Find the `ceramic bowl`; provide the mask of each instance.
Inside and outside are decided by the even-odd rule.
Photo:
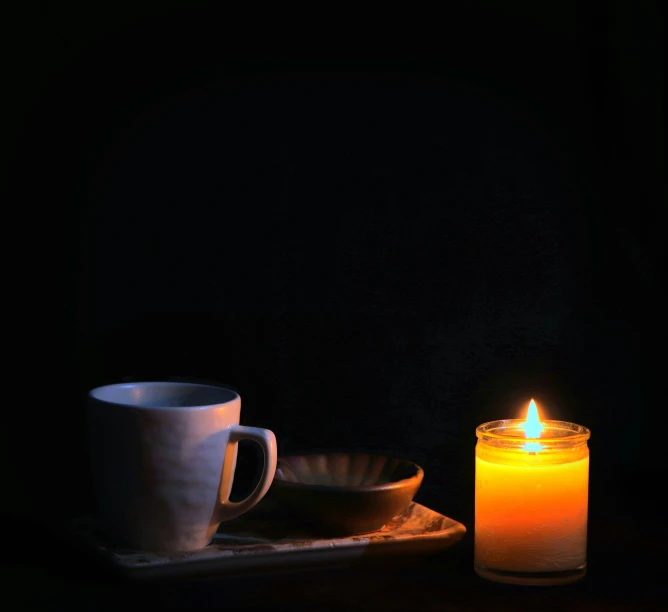
[[[333,535],[353,535],[377,531],[408,507],[422,483],[424,472],[420,466],[404,459],[359,453],[326,453],[279,457],[278,463],[271,491],[276,501],[304,520]]]

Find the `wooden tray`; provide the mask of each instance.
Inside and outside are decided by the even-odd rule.
[[[296,524],[291,516],[268,501],[264,501],[239,519],[223,523],[211,544],[196,552],[162,554],[114,549],[106,544],[94,518],[85,516],[75,520],[70,527],[77,541],[100,559],[133,579],[184,575],[233,573],[251,570],[276,571],[303,565],[334,564],[353,561],[376,555],[435,553],[450,547],[462,538],[467,530],[462,524],[414,502],[407,509],[379,531],[358,536],[335,538],[323,538],[304,525]]]

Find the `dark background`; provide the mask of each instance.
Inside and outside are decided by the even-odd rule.
[[[591,428],[592,503],[603,503],[618,474],[665,469],[663,449],[656,441],[662,410],[665,307],[661,282],[665,227],[662,120],[662,28],[659,3],[560,3],[535,7],[501,4],[437,23],[390,31],[386,37],[405,42],[411,32],[422,43],[408,51],[356,53],[345,36],[326,54],[315,44],[321,32],[311,23],[310,44],[296,45],[289,31],[245,22],[252,35],[239,34],[236,20],[215,18],[203,8],[105,8],[43,3],[19,18],[10,66],[7,185],[5,269],[18,317],[8,320],[6,357],[12,363],[7,388],[20,398],[7,404],[7,480],[13,488],[3,511],[40,520],[87,512],[92,507],[83,426],[84,395],[93,386],[127,380],[183,378],[227,384],[241,392],[243,424],[272,428],[282,453],[321,449],[361,449],[407,456],[425,467],[425,482],[416,500],[471,525],[475,426],[488,420],[518,416],[533,396],[548,417],[578,422]],[[252,473],[253,455],[247,448],[239,469]]]

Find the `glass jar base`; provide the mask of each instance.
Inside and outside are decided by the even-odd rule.
[[[474,563],[475,572],[480,576],[488,580],[508,584],[530,586],[552,586],[570,584],[581,580],[586,574],[586,564],[580,567],[572,570],[553,572],[520,572],[496,570],[479,565]]]

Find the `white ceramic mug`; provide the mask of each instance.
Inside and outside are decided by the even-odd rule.
[[[103,526],[114,545],[127,549],[160,552],[192,551],[204,547],[211,541],[221,522],[233,519],[247,511],[262,499],[272,483],[276,467],[277,451],[275,435],[269,430],[239,425],[241,400],[236,392],[220,387],[180,382],[143,382],[103,386],[90,391],[88,396],[89,438],[94,485]],[[259,443],[265,453],[261,478],[254,491],[242,502],[229,501],[237,458],[238,442],[244,438]]]

